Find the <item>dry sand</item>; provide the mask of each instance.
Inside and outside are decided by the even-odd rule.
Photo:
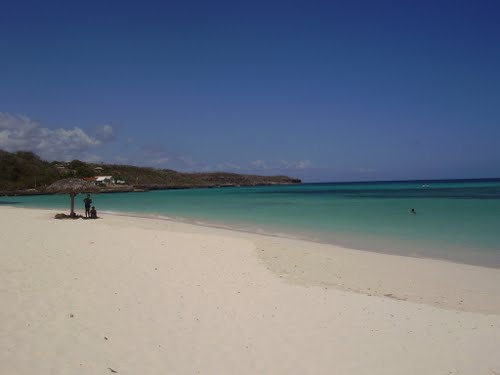
[[[425,259],[410,258],[359,251],[302,241],[235,232],[162,220],[105,215],[103,220],[53,220],[54,211],[0,207],[0,374],[132,374],[443,374],[500,375],[500,270]]]

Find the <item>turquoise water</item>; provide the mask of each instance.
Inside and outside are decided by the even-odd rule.
[[[153,191],[145,193],[122,193],[93,195],[94,202],[99,212],[105,211],[157,216],[193,221],[251,231],[282,235],[341,245],[353,248],[421,257],[428,257],[500,268],[500,179],[494,180],[471,180],[309,184],[283,186]],[[62,195],[53,196],[1,197],[0,203],[29,207],[56,208],[61,211],[68,211],[70,197]],[[83,194],[77,197],[77,207],[83,212]],[[416,214],[409,212],[414,207]]]

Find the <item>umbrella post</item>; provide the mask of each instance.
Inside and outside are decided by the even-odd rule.
[[[71,192],[73,193],[70,193],[71,203],[71,210],[70,215],[71,217],[75,217],[76,216],[74,210],[74,203],[75,193]]]

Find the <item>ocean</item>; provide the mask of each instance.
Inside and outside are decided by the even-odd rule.
[[[107,212],[166,218],[265,234],[284,236],[340,245],[346,247],[408,256],[433,258],[469,264],[500,268],[500,179],[482,180],[457,180],[303,184],[297,185],[151,191],[142,193],[93,194],[94,205],[102,216]],[[52,195],[48,196],[0,197],[0,203],[25,207],[53,208],[57,212],[69,212],[69,195]],[[83,213],[83,194],[76,197],[76,211]]]

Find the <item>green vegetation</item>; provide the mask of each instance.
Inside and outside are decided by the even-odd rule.
[[[89,177],[99,175],[109,175],[118,180],[124,181],[126,185],[122,190],[129,190],[133,187],[139,189],[161,189],[226,186],[245,186],[279,184],[300,183],[300,180],[282,176],[266,176],[246,175],[222,172],[208,173],[183,173],[167,169],[159,169],[121,165],[95,164],[74,160],[68,163],[62,162],[49,162],[41,160],[38,156],[31,152],[22,151],[11,153],[0,150],[0,193],[43,193],[44,187],[60,179],[67,177]],[[119,185],[116,189],[110,189],[115,191],[120,189]]]
[[[55,181],[61,178],[56,167],[52,164],[42,160],[38,156],[31,152],[20,151],[15,153],[11,153],[0,150],[0,190],[8,191],[39,188]]]

